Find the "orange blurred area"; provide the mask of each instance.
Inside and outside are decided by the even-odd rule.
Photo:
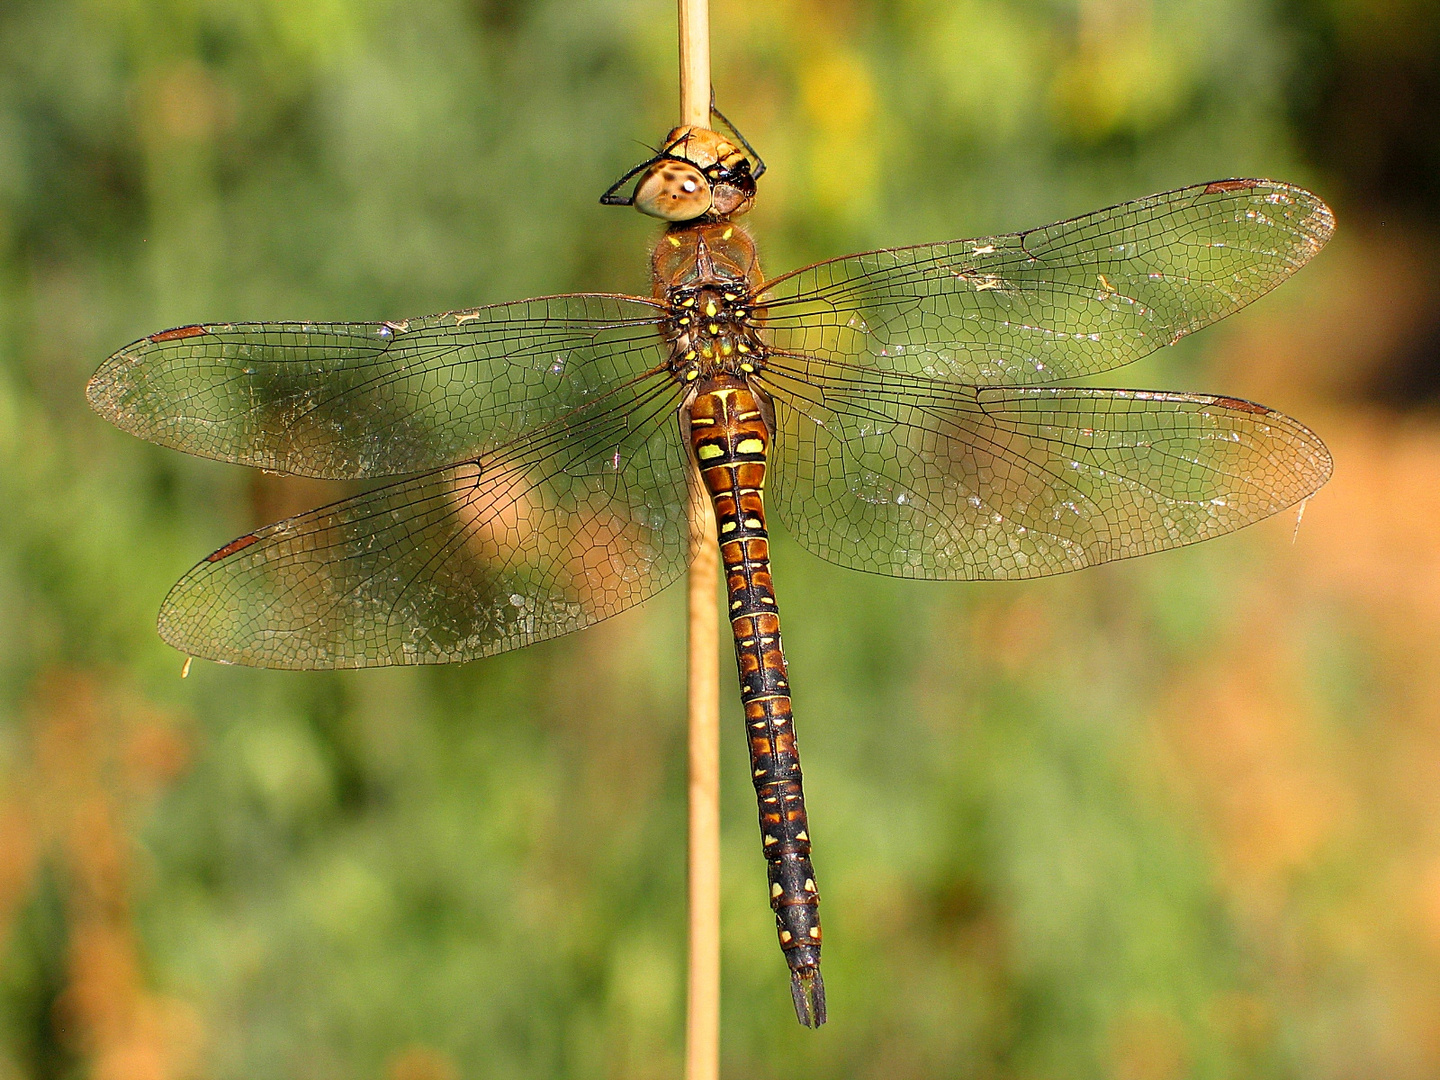
[[[68,940],[64,962],[64,989],[52,1003],[53,1021],[69,1053],[86,1062],[88,1074],[106,1080],[157,1080],[194,1075],[202,1035],[194,1008],[181,1001],[156,995],[149,985],[133,915],[134,878],[143,870],[134,850],[135,817],[185,770],[191,751],[190,742],[173,720],[134,700],[125,699],[92,674],[76,669],[56,669],[40,677],[26,712],[22,757],[12,764],[0,817],[4,822],[4,872],[0,882],[0,933],[11,929],[15,911],[43,874],[61,893]]]

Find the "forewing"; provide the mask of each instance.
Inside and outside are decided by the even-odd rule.
[[[461,661],[491,655],[583,628],[642,601],[681,575],[691,559],[691,473],[675,414],[678,390],[667,374],[612,391],[580,410],[478,460],[435,470],[273,525],[231,543],[192,569],[169,593],[159,617],[161,637],[185,653],[219,661],[275,668],[345,668]]]
[[[814,554],[844,566],[896,576],[929,579],[1013,579],[1043,576],[1193,543],[1252,524],[1313,494],[1330,477],[1331,459],[1320,439],[1292,418],[1233,398],[1127,390],[959,387],[931,380],[870,376],[810,383],[774,365],[762,377],[775,404],[777,426],[769,500],[784,525]]]
[[[1315,195],[1290,185],[1260,180],[1236,180],[1194,186],[1119,205],[1064,222],[1016,234],[869,252],[823,262],[783,276],[761,289],[765,335],[774,349],[878,371],[906,373],[970,385],[1039,385],[1089,375],[1125,364],[1235,311],[1274,287],[1310,259],[1333,233],[1333,214]]]
[[[86,391],[93,407],[119,427],[146,440],[198,455],[285,473],[332,478],[382,477],[421,471],[473,457],[564,415],[664,362],[656,329],[660,308],[643,299],[609,295],[576,294],[533,299],[400,322],[364,323],[240,323],[184,327],[143,338],[106,360]]]

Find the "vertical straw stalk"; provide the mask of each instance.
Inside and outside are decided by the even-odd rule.
[[[690,571],[688,599],[688,962],[685,1080],[719,1080],[720,902],[718,615],[719,554],[713,515],[708,500],[696,500],[704,537]],[[678,0],[681,123],[709,128],[711,93],[708,0]]]
[[[700,509],[705,519],[705,539],[690,571],[689,589],[688,890],[688,968],[686,1034],[686,1080],[718,1080],[720,961],[720,865],[718,691],[718,545],[712,513],[707,504]]]
[[[679,0],[680,85],[681,99],[681,123],[708,128],[710,123],[711,90],[708,0]]]

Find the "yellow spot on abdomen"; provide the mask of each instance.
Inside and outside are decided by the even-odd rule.
[[[761,453],[765,450],[764,443],[759,438],[750,437],[739,441],[736,446],[736,452],[746,454]]]
[[[719,446],[708,444],[703,444],[698,447],[696,452],[699,459],[703,461],[710,460],[724,456],[724,450]]]

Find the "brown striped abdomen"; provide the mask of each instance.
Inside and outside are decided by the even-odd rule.
[[[817,1026],[825,1021],[824,988],[819,972],[821,932],[798,753],[796,748],[787,670],[781,641],[779,616],[772,582],[762,496],[770,435],[757,397],[742,378],[720,374],[701,382],[689,407],[691,445],[714,508],[727,589],[728,612],[732,627],[765,857],[780,942],[790,968],[797,1016],[804,1025]]]

